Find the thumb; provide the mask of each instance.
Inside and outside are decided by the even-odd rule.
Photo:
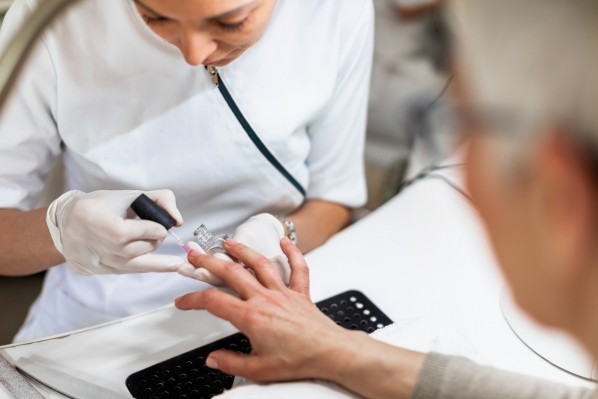
[[[181,214],[176,205],[176,199],[174,193],[170,190],[157,190],[144,193],[154,201],[176,220],[176,226],[178,227],[183,224],[183,219]]]
[[[227,350],[219,350],[211,353],[206,360],[206,365],[211,368],[219,370],[227,374],[242,376],[251,378],[251,375],[253,375],[257,365],[257,360],[254,356]]]

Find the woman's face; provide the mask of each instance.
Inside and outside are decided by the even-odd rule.
[[[187,63],[194,66],[201,65],[224,66],[232,62],[261,38],[271,17],[276,0],[178,0],[174,1],[156,0],[134,0],[139,13],[147,25],[160,37],[179,48]]]

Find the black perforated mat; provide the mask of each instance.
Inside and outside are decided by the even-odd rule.
[[[232,387],[234,377],[209,368],[205,364],[205,360],[210,353],[219,349],[226,349],[246,353],[251,353],[251,345],[247,338],[240,332],[169,359],[130,375],[126,381],[127,387],[135,399],[209,399]],[[359,291],[351,290],[317,303],[317,307],[339,325],[347,329],[360,330],[370,333],[393,322],[363,294]]]

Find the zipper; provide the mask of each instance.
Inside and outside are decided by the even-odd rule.
[[[214,87],[218,88],[220,83],[220,81],[218,71],[216,67],[212,66],[207,66],[207,71],[211,78],[214,85]]]
[[[218,88],[225,101],[250,139],[261,153],[279,173],[283,175],[289,183],[295,187],[300,192],[303,197],[306,197],[306,190],[286,169],[268,149],[246,119],[232,97],[226,86],[220,77],[217,68],[213,66],[206,66],[206,69],[211,78],[215,88]]]

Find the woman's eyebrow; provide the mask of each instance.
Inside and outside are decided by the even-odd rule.
[[[256,4],[259,0],[253,0],[249,1],[245,4],[238,7],[234,9],[218,15],[207,18],[207,19],[212,20],[224,19],[232,17],[250,8]]]
[[[260,0],[251,0],[245,4],[238,7],[234,9],[221,14],[206,18],[209,20],[213,20],[224,19],[232,17],[240,13],[256,4]],[[133,0],[137,5],[149,12],[154,14],[159,17],[166,17],[161,14],[157,12],[150,7],[145,4],[140,0]]]

